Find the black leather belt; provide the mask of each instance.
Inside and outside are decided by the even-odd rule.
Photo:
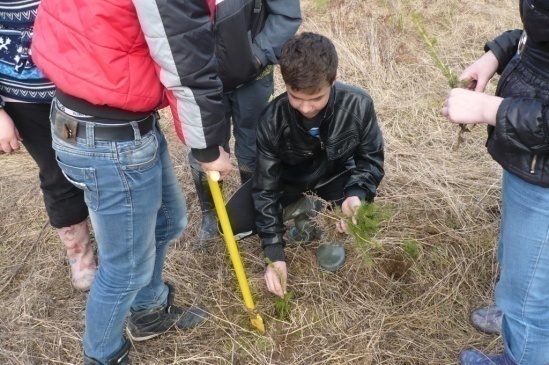
[[[76,137],[84,139],[87,138],[86,122],[80,120],[59,110],[53,108],[51,116],[55,134],[70,143],[76,143]],[[129,141],[135,139],[134,129],[129,122],[120,121],[120,124],[101,124],[100,120],[95,119],[89,123],[94,123],[94,140],[101,141]],[[150,116],[138,122],[137,125],[141,135],[143,135],[151,131],[156,119],[152,113]]]

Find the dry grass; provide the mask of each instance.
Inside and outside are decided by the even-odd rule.
[[[131,357],[138,364],[455,364],[457,352],[469,346],[496,351],[502,347],[500,339],[477,333],[467,321],[471,309],[491,303],[496,274],[495,247],[499,215],[500,168],[485,153],[483,127],[474,128],[460,148],[456,148],[458,130],[438,115],[448,87],[447,80],[431,59],[411,17],[416,12],[427,32],[437,39],[437,52],[456,74],[481,55],[482,44],[503,30],[520,27],[515,0],[369,0],[303,0],[304,30],[320,32],[334,39],[339,52],[341,80],[365,88],[373,97],[386,143],[386,177],[381,185],[377,203],[391,207],[394,216],[375,237],[383,246],[372,251],[374,265],[367,268],[353,243],[346,242],[347,263],[336,275],[318,270],[313,246],[287,248],[293,309],[285,321],[276,320],[273,299],[264,286],[262,256],[258,240],[252,236],[239,244],[256,303],[268,327],[265,335],[252,331],[222,241],[209,253],[193,251],[190,241],[197,231],[200,217],[183,147],[177,142],[166,122],[175,167],[189,203],[189,226],[184,237],[170,248],[164,277],[176,285],[179,303],[203,303],[210,307],[213,317],[206,324],[190,332],[179,332],[133,346]],[[81,339],[86,295],[72,290],[68,278],[69,266],[54,229],[46,225],[35,165],[25,152],[0,156],[0,364],[64,364],[81,362]],[[416,242],[420,256],[413,261],[402,254],[402,242]],[[237,187],[236,173],[226,182],[228,193]]]

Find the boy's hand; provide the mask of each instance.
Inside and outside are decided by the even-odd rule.
[[[22,141],[17,129],[14,124],[10,116],[9,116],[3,108],[0,112],[0,150],[6,153],[10,153],[14,151],[19,149],[19,141]]]
[[[357,223],[356,218],[356,214],[361,204],[361,200],[356,196],[351,196],[346,198],[342,205],[342,210],[343,214],[347,217],[351,217],[352,222],[355,224]],[[339,233],[345,233],[349,234],[348,226],[344,219],[342,219],[336,224],[336,228]]]
[[[286,262],[282,261],[276,261],[269,264],[266,269],[265,275],[265,279],[268,290],[272,293],[282,298],[283,298],[286,293],[287,267]]]

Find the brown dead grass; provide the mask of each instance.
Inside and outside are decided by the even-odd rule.
[[[501,339],[477,333],[467,321],[471,309],[491,303],[497,270],[495,250],[499,213],[500,168],[485,154],[483,127],[473,129],[459,149],[455,149],[458,131],[438,114],[448,88],[447,81],[430,58],[410,15],[417,12],[427,32],[437,39],[437,51],[456,74],[482,54],[483,43],[504,30],[520,26],[515,0],[436,0],[303,0],[304,30],[319,32],[331,37],[339,50],[341,80],[365,88],[373,97],[386,144],[386,176],[380,187],[377,203],[390,207],[395,216],[383,226],[376,238],[383,246],[372,250],[374,265],[367,267],[351,240],[346,243],[347,262],[336,275],[318,270],[313,246],[287,248],[293,309],[285,322],[276,319],[273,299],[264,286],[262,254],[256,237],[244,239],[239,245],[256,304],[268,327],[264,335],[251,329],[223,243],[219,242],[210,252],[193,251],[190,242],[198,230],[200,214],[185,157],[186,152],[165,123],[177,174],[188,200],[189,226],[184,236],[169,251],[164,277],[176,285],[178,303],[203,303],[211,309],[212,319],[191,332],[177,332],[134,346],[130,355],[136,364],[453,364],[459,351],[469,346],[490,350],[501,349]],[[81,338],[86,295],[73,290],[69,284],[67,259],[54,231],[46,222],[35,166],[25,151],[0,157],[0,364],[65,364],[82,362]],[[416,241],[420,255],[415,261],[402,256],[402,242]],[[237,173],[226,181],[227,194],[237,189]],[[277,90],[282,90],[279,76]]]

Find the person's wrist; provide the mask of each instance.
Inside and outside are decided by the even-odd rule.
[[[493,126],[495,126],[497,117],[497,113],[501,104],[503,100],[502,98],[494,96],[487,96],[491,99],[490,100],[486,108],[484,108],[484,118],[485,122]]]
[[[8,121],[9,116],[5,110],[6,109],[0,108],[0,122]]]

